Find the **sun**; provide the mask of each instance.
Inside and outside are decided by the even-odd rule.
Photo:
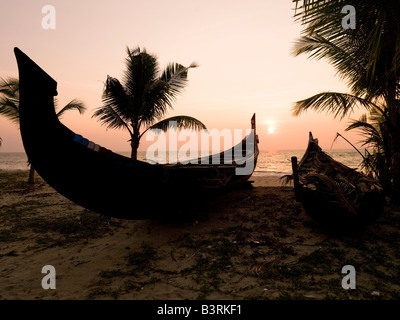
[[[269,126],[268,129],[268,134],[274,134],[275,132],[275,127],[271,126]]]
[[[277,125],[277,121],[275,119],[271,118],[266,118],[268,119],[264,119],[263,123],[266,127],[267,133],[270,134],[274,134],[276,133]]]

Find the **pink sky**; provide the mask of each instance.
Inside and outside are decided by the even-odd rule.
[[[188,66],[192,61],[197,61],[201,67],[189,71],[189,84],[168,116],[183,114],[198,118],[209,128],[249,129],[252,114],[257,113],[257,126],[261,150],[302,149],[306,147],[309,130],[319,139],[322,148],[330,148],[337,131],[355,143],[361,139],[357,134],[344,132],[348,120],[335,120],[329,115],[311,112],[295,118],[290,114],[294,102],[323,91],[347,92],[345,84],[341,82],[328,62],[307,60],[306,56],[294,57],[290,54],[294,42],[300,35],[302,28],[293,18],[293,5],[291,1],[254,0],[244,1],[207,0],[97,1],[57,1],[17,0],[2,4],[0,55],[0,77],[17,76],[17,67],[12,48],[17,46],[32,58],[58,82],[59,101],[60,107],[74,98],[81,98],[89,109],[82,117],[76,112],[65,115],[62,121],[72,130],[103,146],[116,151],[129,151],[128,132],[116,130],[107,130],[91,117],[95,108],[100,107],[103,84],[107,75],[121,78],[125,66],[124,62],[126,46],[133,47],[139,46],[158,56],[161,69],[169,62],[178,62]],[[2,153],[24,151],[18,129],[4,117],[0,117],[0,135],[3,139]],[[53,5],[56,10],[56,30],[43,30],[41,23],[44,16],[41,12],[43,5]],[[339,139],[333,148],[349,148],[348,144]],[[363,110],[359,110],[350,117],[358,119]],[[147,145],[144,140],[139,150],[145,150]]]

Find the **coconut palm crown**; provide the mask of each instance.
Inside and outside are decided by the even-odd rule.
[[[128,131],[130,136],[131,158],[136,160],[140,139],[148,130],[157,129],[164,131],[168,130],[171,124],[176,124],[177,129],[191,129],[198,130],[207,128],[202,122],[192,117],[182,115],[165,118],[168,111],[172,109],[177,96],[181,94],[187,83],[187,76],[189,68],[196,68],[197,64],[193,63],[186,67],[178,63],[169,63],[162,73],[160,72],[157,57],[138,47],[132,50],[127,49],[126,67],[122,81],[107,75],[102,99],[103,105],[95,110],[93,116],[109,129],[124,129]]]

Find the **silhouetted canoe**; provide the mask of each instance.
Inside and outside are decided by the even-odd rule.
[[[306,151],[298,165],[298,176],[299,184],[296,189],[299,194],[296,195],[301,202],[307,214],[327,228],[339,231],[348,231],[371,224],[378,218],[383,211],[384,203],[384,196],[382,187],[377,181],[335,160],[323,151],[318,144],[318,140],[313,138],[311,131],[309,137],[309,143]]]
[[[205,202],[210,197],[247,182],[254,170],[258,155],[258,139],[255,133],[255,114],[252,119],[252,134],[246,137],[239,145],[242,152],[243,162],[237,162],[214,164],[152,164],[142,161],[134,161],[100,146],[75,133],[62,124],[57,118],[54,107],[54,98],[57,94],[57,84],[54,80],[19,49],[14,49],[18,64],[20,87],[20,129],[24,147],[29,161],[38,173],[50,186],[69,199],[86,208],[108,216],[127,219],[143,219],[157,217],[169,217],[175,214],[189,213],[190,205]],[[241,175],[237,175],[237,169],[244,168],[249,162],[255,165]],[[210,156],[210,159],[223,159],[223,154]],[[233,153],[234,147],[226,152]]]

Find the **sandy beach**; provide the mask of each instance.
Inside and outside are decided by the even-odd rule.
[[[103,217],[77,205],[60,195],[38,177],[34,188],[26,184],[27,172],[0,171],[0,299],[55,299],[62,300],[117,299],[121,300],[198,299],[232,299],[237,300],[254,299],[338,299],[343,300],[400,299],[400,210],[387,206],[384,215],[373,225],[358,234],[342,236],[328,234],[306,215],[301,205],[295,201],[292,186],[282,186],[277,177],[252,177],[253,188],[234,191],[211,201],[205,211],[184,221],[155,220],[129,221]],[[345,264],[354,266],[357,273],[356,289],[345,290],[342,286],[342,268]],[[44,265],[53,265],[56,271],[56,289],[43,290],[41,283],[44,276],[41,272]]]

